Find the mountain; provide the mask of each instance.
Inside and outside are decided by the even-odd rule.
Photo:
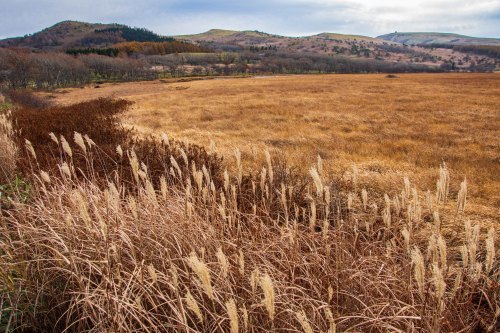
[[[258,31],[251,31],[249,30],[245,31],[241,31],[218,29],[212,29],[206,32],[197,34],[175,36],[173,37],[180,39],[194,39],[201,40],[205,39],[207,40],[217,38],[263,38],[275,36],[280,37],[282,36],[273,35],[266,33]]]
[[[382,43],[387,42],[381,39],[360,35],[351,35],[347,34],[331,33],[326,32],[315,35],[310,37],[315,37],[331,39],[346,40],[355,40],[366,41],[370,41],[378,43]]]
[[[5,47],[27,47],[41,49],[47,49],[60,48],[77,43],[82,40],[87,36],[93,33],[97,30],[120,27],[123,25],[113,24],[89,23],[73,21],[63,21],[34,34],[21,37],[11,38],[5,39],[0,41],[0,46]]]
[[[410,33],[382,35],[376,38],[365,36],[334,33],[326,32],[310,36],[296,37],[283,36],[256,31],[241,31],[214,29],[198,34],[174,36],[177,40],[183,40],[222,52],[251,52],[263,55],[273,51],[285,58],[289,53],[307,56],[337,56],[375,60],[393,63],[418,64],[433,67],[439,67],[451,70],[458,70],[474,68],[479,63],[494,69],[497,62],[499,51],[495,43],[500,42],[498,39],[476,38],[454,34],[428,33]],[[431,46],[421,45],[427,43],[434,44]],[[437,48],[435,43],[443,43]]]
[[[500,46],[500,39],[496,38],[481,38],[449,33],[423,32],[397,32],[379,36],[376,38],[408,45],[415,45],[419,44],[423,45],[436,44],[463,45],[483,45]]]
[[[500,39],[490,38],[476,38],[462,35],[443,33],[395,33],[383,35],[376,38],[365,36],[325,32],[311,36],[291,37],[250,30],[243,31],[216,29],[196,34],[165,37],[143,28],[134,28],[114,23],[109,24],[63,21],[34,34],[22,37],[0,40],[0,47],[14,47],[50,51],[65,51],[75,55],[82,53],[93,53],[109,55],[111,51],[145,56],[162,55],[173,53],[194,53],[227,52],[244,55],[246,63],[259,62],[266,58],[283,59],[295,57],[299,63],[319,62],[318,59],[347,58],[351,61],[359,60],[391,63],[396,64],[425,66],[447,70],[477,70],[478,66],[489,70],[496,67],[500,58]],[[163,45],[161,51],[156,43],[124,43],[127,42],[174,42]],[[163,60],[155,59],[159,64],[163,64]]]
[[[247,49],[258,50],[278,50],[290,52],[308,52],[324,54],[335,53],[350,53],[350,50],[357,54],[361,53],[365,54],[377,50],[377,45],[386,44],[384,45],[397,44],[392,42],[388,42],[384,40],[360,35],[350,35],[326,32],[310,36],[296,37],[284,36],[257,31],[241,31],[213,29],[206,32],[198,34],[172,36],[176,39],[200,44],[224,51],[235,51]]]
[[[351,35],[325,32],[316,35],[300,37],[292,37],[266,33],[264,32],[248,30],[242,31],[216,29],[212,29],[206,32],[197,34],[173,36],[174,38],[201,42],[199,41],[224,42],[244,42],[244,44],[256,44],[265,42],[270,43],[288,40],[299,40],[316,39],[337,40],[341,41],[345,40],[356,41],[369,41],[381,43],[388,42],[383,40],[366,36],[358,35]]]
[[[74,21],[63,21],[41,31],[24,37],[11,38],[0,40],[0,47],[19,47],[46,50],[64,50],[74,48],[78,48],[103,47],[122,42],[132,41],[149,42],[172,41],[172,38],[160,36],[148,30],[141,28],[132,28],[125,25],[113,23],[112,24],[90,23]]]

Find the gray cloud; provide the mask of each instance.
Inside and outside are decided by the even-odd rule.
[[[396,0],[365,1],[359,0],[257,0],[251,1],[223,0],[219,1],[199,0],[79,0],[0,0],[0,38],[18,36],[38,31],[57,22],[68,19],[92,22],[114,22],[149,28],[161,34],[171,35],[202,32],[212,28],[220,28],[240,30],[251,29],[286,35],[304,35],[328,31],[334,32],[360,34],[372,36],[395,31],[434,31],[453,32],[476,36],[497,37],[500,24],[500,0],[434,0],[415,0],[411,2]]]

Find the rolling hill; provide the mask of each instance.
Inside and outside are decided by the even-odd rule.
[[[401,33],[397,32],[378,36],[377,38],[393,42],[410,45],[424,44],[422,45],[434,44],[467,45],[485,45],[500,46],[500,39],[496,38],[481,38],[449,33],[423,32],[403,32]]]
[[[212,30],[197,34],[172,36],[177,39],[201,42],[224,42],[241,43],[247,45],[251,45],[265,43],[271,44],[272,43],[284,44],[288,41],[293,41],[296,45],[297,41],[316,40],[335,40],[339,42],[346,41],[360,41],[380,43],[387,43],[387,41],[367,36],[343,34],[326,32],[315,35],[299,37],[285,36],[267,33],[255,30],[255,31],[249,30],[241,31],[217,29],[210,29]]]
[[[274,36],[275,37],[280,37],[282,36],[273,35],[263,32],[246,30],[248,31],[240,31],[220,29],[212,29],[206,32],[197,34],[185,35],[174,36],[175,38],[182,39],[203,39],[226,38],[232,38],[236,37],[245,38],[265,38]]]
[[[500,40],[494,39],[476,38],[453,34],[429,33],[407,33],[383,35],[376,38],[366,36],[334,33],[326,32],[310,36],[296,37],[283,36],[256,31],[241,31],[214,29],[198,34],[172,36],[177,39],[201,45],[222,52],[244,52],[249,50],[253,52],[265,52],[272,51],[290,54],[312,54],[326,56],[345,56],[353,58],[358,58],[378,60],[394,63],[421,64],[433,67],[444,66],[450,69],[467,68],[476,63],[494,63],[497,54],[494,43]],[[453,46],[471,46],[468,50],[454,49]],[[424,44],[433,44],[440,43],[442,47],[428,47]],[[482,47],[487,46],[488,50],[477,50],[478,44]]]
[[[366,41],[370,41],[378,43],[383,43],[387,41],[380,39],[367,36],[359,35],[342,34],[336,33],[331,33],[325,32],[310,37],[323,38],[331,39],[346,40],[355,40]]]
[[[63,50],[71,48],[92,47],[106,47],[117,43],[130,41],[151,42],[172,41],[172,38],[160,36],[148,30],[141,28],[132,28],[125,25],[113,23],[109,24],[92,23],[73,21],[63,21],[41,31],[33,34],[22,37],[11,38],[0,40],[0,47],[18,47],[31,48],[45,50]]]
[[[234,30],[214,29],[197,34],[170,36],[162,36],[143,28],[134,28],[115,23],[108,24],[71,21],[63,21],[39,32],[21,37],[0,40],[0,48],[24,48],[47,51],[67,51],[92,49],[93,54],[99,52],[95,49],[114,48],[125,43],[127,56],[133,54],[147,56],[170,53],[186,53],[189,47],[175,48],[168,52],[157,52],[156,45],[139,46],[133,43],[129,44],[124,42],[184,42],[183,46],[198,47],[194,52],[205,52],[246,54],[247,63],[260,63],[263,59],[272,57],[276,63],[287,58],[293,57],[299,62],[306,63],[311,62],[316,63],[325,57],[344,58],[351,60],[373,61],[394,64],[418,65],[447,70],[477,70],[477,66],[491,70],[498,66],[500,39],[490,38],[477,38],[461,35],[445,33],[395,33],[383,35],[375,38],[366,36],[325,32],[316,35],[296,37],[277,35],[254,30],[238,31]],[[154,59],[154,66],[170,64],[171,60]]]

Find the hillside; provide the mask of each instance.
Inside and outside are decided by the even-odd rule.
[[[440,44],[463,45],[487,45],[500,46],[500,39],[496,38],[480,38],[450,33],[422,32],[415,32],[401,33],[397,32],[379,36],[376,38],[408,45],[425,44]]]
[[[147,42],[157,42],[172,41],[173,38],[163,37],[143,28],[132,28],[125,25],[112,23],[113,24],[90,23],[74,21],[63,21],[41,31],[24,37],[10,38],[4,40],[0,40],[0,47],[18,47],[31,48],[45,50],[63,50],[71,48],[90,47],[106,47],[117,43],[130,41]]]
[[[373,41],[379,43],[383,43],[387,41],[380,39],[367,36],[359,35],[342,34],[336,33],[331,33],[325,32],[310,37],[323,38],[331,39],[348,40]]]
[[[261,54],[265,52],[276,52],[282,54],[303,54],[325,56],[339,56],[352,58],[369,59],[391,63],[414,64],[419,64],[432,67],[442,67],[449,70],[472,68],[478,64],[494,69],[495,57],[489,50],[455,50],[451,47],[433,48],[414,46],[414,44],[421,44],[417,39],[411,40],[408,36],[401,34],[394,34],[384,35],[376,38],[365,36],[324,32],[316,35],[299,37],[282,36],[255,31],[240,31],[214,29],[198,34],[173,36],[177,39],[198,44],[222,52],[243,52],[248,51]],[[442,43],[448,41],[460,41],[461,45],[476,45],[484,43],[482,39],[450,34],[438,34],[432,39],[427,35],[420,34],[421,41],[426,41],[430,43]],[[491,43],[496,40],[485,39]]]
[[[284,36],[257,31],[245,30],[247,31],[240,31],[217,29],[212,29],[206,32],[197,34],[172,36],[181,40],[187,40],[193,42],[205,42],[221,44],[236,44],[243,47],[256,46],[274,46],[284,48],[293,48],[307,50],[314,48],[310,41],[325,42],[323,41],[340,43],[349,42],[362,42],[387,43],[387,41],[366,36],[334,33],[325,32],[316,35],[299,37]]]
[[[257,31],[240,31],[220,29],[212,29],[203,33],[187,35],[183,35],[175,36],[175,38],[181,39],[204,40],[202,39],[208,40],[227,37],[232,38],[265,38],[274,36],[279,37],[281,36],[272,35],[267,33]]]
[[[0,41],[0,47],[27,47],[43,49],[57,48],[61,48],[65,46],[71,45],[83,40],[87,36],[95,32],[95,30],[113,28],[123,26],[116,24],[109,24],[91,23],[72,21],[65,21],[56,24],[41,31],[33,34],[22,37],[9,38]]]

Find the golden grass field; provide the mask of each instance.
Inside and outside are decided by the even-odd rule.
[[[0,331],[67,332],[371,332],[497,332],[500,317],[498,234],[499,144],[498,133],[499,80],[497,75],[448,74],[444,75],[402,75],[394,80],[381,75],[298,76],[203,80],[175,80],[117,84],[39,93],[68,106],[51,105],[41,108],[18,105],[0,115]],[[145,139],[163,132],[169,133],[171,138]],[[95,97],[128,98],[136,103]],[[175,139],[186,139],[199,145],[192,145]],[[122,126],[136,126],[137,133]]]
[[[159,81],[100,85],[100,88],[68,89],[51,94],[58,103],[68,104],[104,96],[124,98],[135,102],[125,121],[143,134],[158,134],[165,132],[177,138],[185,138],[192,142],[208,146],[213,139],[218,150],[230,158],[235,147],[242,150],[244,159],[252,160],[263,147],[276,148],[285,152],[290,163],[307,170],[318,154],[325,160],[326,169],[339,174],[351,172],[353,164],[357,166],[360,180],[365,186],[384,190],[398,187],[403,176],[407,175],[424,190],[434,189],[439,166],[444,160],[452,172],[452,193],[457,193],[459,184],[466,176],[469,184],[470,210],[479,213],[486,218],[498,219],[500,199],[500,76],[495,74],[403,74],[394,80],[382,75],[309,75],[202,80],[189,82]]]

